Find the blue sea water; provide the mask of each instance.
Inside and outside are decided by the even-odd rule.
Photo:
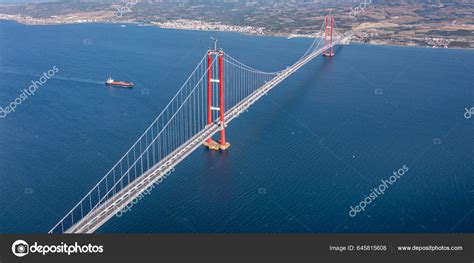
[[[435,49],[352,44],[336,48],[334,58],[317,58],[278,86],[228,126],[227,137],[232,146],[227,152],[219,153],[199,149],[178,166],[175,172],[121,217],[114,217],[98,232],[231,232],[235,233],[264,232],[275,233],[298,232],[417,232],[474,232],[474,116],[470,119],[464,118],[465,108],[473,107],[474,54],[472,50]],[[235,33],[180,31],[130,25],[93,24],[44,26],[27,26],[0,20],[0,107],[5,107],[46,71],[57,65],[59,72],[13,112],[0,119],[0,233],[46,232],[85,195],[125,152],[168,102],[211,44],[209,36],[216,36],[223,50],[249,65],[268,72],[283,69],[301,56],[312,40],[249,36]],[[410,170],[355,217],[349,216],[350,207],[358,204],[404,164]],[[136,83],[135,89],[108,89],[102,83],[109,76]]]

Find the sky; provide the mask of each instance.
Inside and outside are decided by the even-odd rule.
[[[51,2],[54,0],[0,0],[0,3],[25,3],[42,2]]]

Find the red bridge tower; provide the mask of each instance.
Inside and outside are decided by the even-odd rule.
[[[326,56],[330,57],[334,56],[332,44],[333,44],[333,32],[334,22],[334,18],[331,14],[330,16],[326,16],[325,23],[324,42],[324,46],[326,46],[327,38],[328,38],[328,34],[329,32],[329,36],[330,50],[328,54],[327,51],[325,49],[323,55]]]
[[[225,150],[230,147],[230,143],[226,142],[225,133],[225,123],[224,119],[225,115],[224,102],[224,95],[223,62],[223,50],[217,51],[215,46],[215,50],[208,50],[208,70],[207,83],[208,87],[207,108],[207,124],[211,126],[213,122],[212,115],[212,111],[219,111],[219,119],[215,121],[217,121],[221,128],[220,133],[220,141],[218,142],[214,141],[210,136],[204,144],[205,146],[212,150]],[[219,107],[212,106],[214,102],[213,101],[212,90],[217,86],[212,84],[217,83],[219,84]],[[213,56],[217,56],[218,66],[218,79],[213,79],[213,71],[212,66]]]

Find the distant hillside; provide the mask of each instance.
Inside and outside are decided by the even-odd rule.
[[[474,1],[470,0],[323,0],[255,0],[251,1],[241,0],[80,0],[62,0],[57,2],[4,4],[0,5],[0,15],[27,24],[50,24],[96,22],[117,23],[128,22],[154,25],[181,20],[201,21],[207,23],[219,23],[224,25],[262,28],[267,35],[308,35],[319,31],[319,27],[326,14],[331,13],[335,15],[338,29],[347,30],[359,27],[372,28],[369,35],[359,37],[362,42],[403,45],[417,45],[465,47],[474,47],[474,23],[473,19]],[[443,39],[434,41],[433,37]]]

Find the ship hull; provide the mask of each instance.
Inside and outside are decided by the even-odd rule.
[[[133,88],[134,85],[133,84],[123,83],[106,83],[107,86],[115,87],[128,88]]]

